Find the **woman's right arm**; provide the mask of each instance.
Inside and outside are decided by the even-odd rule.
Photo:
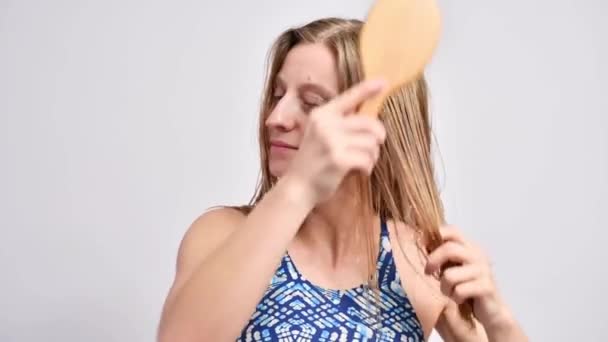
[[[296,180],[284,176],[247,217],[231,209],[222,209],[208,212],[195,221],[185,236],[179,250],[175,280],[165,303],[158,333],[159,342],[225,341],[235,340],[252,315],[257,304],[262,297],[289,243],[314,205],[305,191],[305,187]]]
[[[159,342],[191,342],[235,340],[252,315],[257,304],[262,297],[288,245],[309,213],[316,204],[329,198],[349,171],[357,170],[370,174],[379,155],[379,147],[383,142],[386,134],[383,125],[376,117],[364,115],[346,115],[356,110],[360,103],[381,91],[385,84],[381,82],[367,81],[354,86],[328,103],[311,111],[302,140],[288,170],[248,215],[244,217],[231,210],[221,210],[210,212],[200,217],[189,230],[180,246],[175,280],[164,306],[158,333]]]

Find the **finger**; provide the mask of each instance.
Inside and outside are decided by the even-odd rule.
[[[473,280],[475,281],[464,282],[457,285],[454,288],[451,295],[449,297],[455,302],[459,305],[470,299],[472,299],[483,296],[487,291],[487,287],[483,285],[485,283],[480,279]]]
[[[363,102],[377,94],[386,87],[386,82],[383,80],[374,79],[376,80],[369,80],[358,83],[333,99],[329,104],[332,107],[345,114],[354,110]]]
[[[468,265],[454,266],[446,269],[441,277],[440,282],[441,291],[447,296],[451,296],[454,289],[459,284],[472,281],[479,277],[481,273],[478,267],[469,263]]]
[[[349,138],[351,139],[347,147],[347,153],[363,153],[369,157],[368,162],[369,166],[374,166],[379,157],[380,149],[376,137],[370,134],[358,134],[357,136]]]
[[[467,242],[460,230],[456,227],[451,225],[448,225],[440,227],[440,233],[442,237],[443,241],[450,241],[457,242],[463,244],[467,244]]]
[[[384,126],[381,121],[376,118],[369,116],[359,115],[351,116],[347,118],[343,121],[344,129],[350,132],[357,132],[364,133],[371,132],[375,136],[378,143],[383,143],[386,137],[386,130]]]
[[[470,251],[461,244],[449,240],[441,245],[429,255],[425,271],[428,274],[433,274],[440,270],[441,267],[444,263],[449,262],[463,264],[470,260]]]
[[[348,170],[357,170],[369,175],[372,173],[375,163],[374,156],[370,152],[363,149],[355,148],[346,149],[346,153],[348,154],[346,165]]]

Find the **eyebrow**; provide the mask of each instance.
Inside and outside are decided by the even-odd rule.
[[[331,99],[336,96],[335,94],[324,87],[315,83],[307,82],[300,85],[298,88],[299,91],[312,91],[317,93],[327,101]],[[285,87],[285,83],[279,74],[278,76],[277,74],[276,81],[280,86]]]

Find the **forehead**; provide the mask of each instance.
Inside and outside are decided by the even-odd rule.
[[[330,49],[324,45],[319,43],[314,44],[299,44],[292,48],[287,55],[285,60],[279,73],[280,78],[287,83],[299,83],[308,82],[320,84],[337,92],[338,86],[337,68],[334,57]]]

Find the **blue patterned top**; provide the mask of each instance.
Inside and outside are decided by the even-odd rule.
[[[327,342],[331,341],[390,342],[399,341],[412,342],[425,341],[420,322],[401,284],[393,259],[386,222],[382,222],[379,253],[377,263],[377,267],[380,289],[380,316],[371,304],[375,297],[367,285],[361,285],[355,288],[344,290],[325,289],[312,283],[300,274],[288,254],[284,256],[266,292],[251,319],[236,342],[256,341],[281,342]],[[380,327],[375,323],[381,321]]]

